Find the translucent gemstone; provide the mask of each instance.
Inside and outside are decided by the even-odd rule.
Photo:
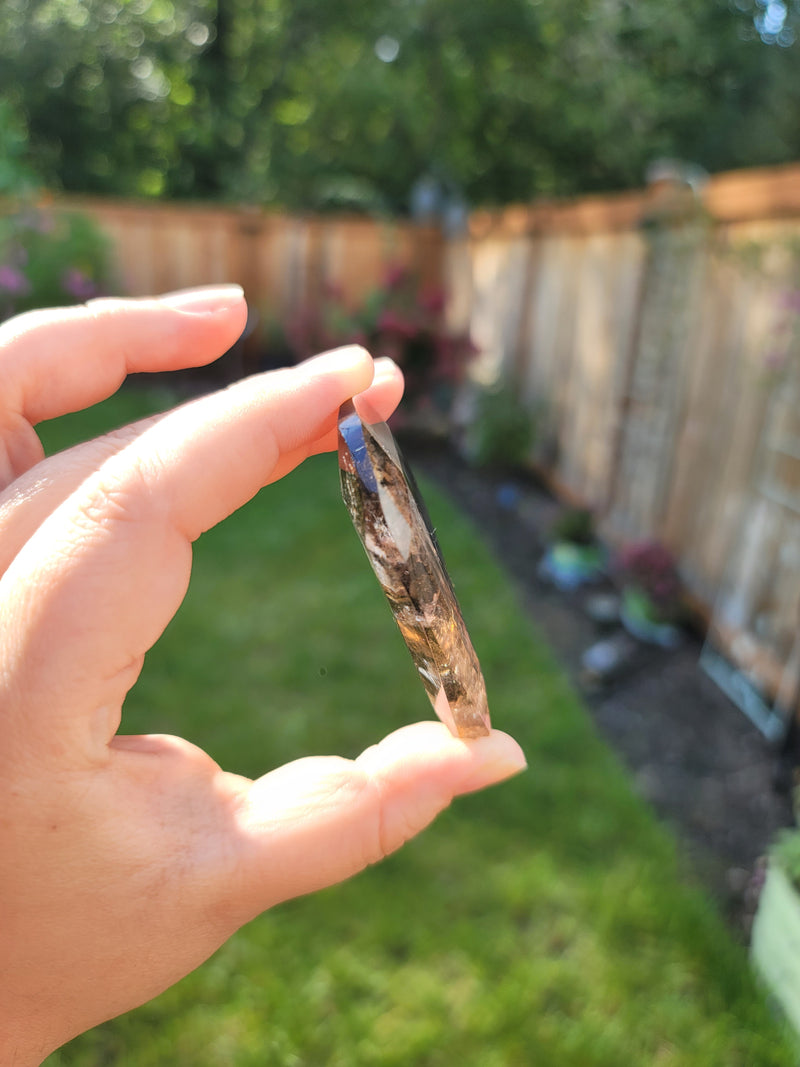
[[[484,680],[432,528],[412,476],[386,423],[364,421],[349,400],[339,412],[339,465],[343,498],[435,711],[455,735],[465,738],[488,735],[490,724]]]

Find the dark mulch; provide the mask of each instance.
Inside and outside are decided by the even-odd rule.
[[[561,506],[533,480],[513,479],[516,498],[512,510],[498,502],[498,488],[508,480],[475,470],[447,450],[410,439],[403,444],[413,467],[439,484],[474,521],[517,588],[520,599],[583,694],[598,729],[629,767],[637,790],[674,831],[691,870],[709,888],[738,934],[747,935],[759,862],[776,830],[792,822],[790,793],[792,762],[789,752],[775,750],[700,668],[701,637],[690,633],[677,651],[641,647],[626,672],[605,689],[589,691],[582,687],[581,654],[603,635],[585,612],[586,593],[562,594],[537,578],[537,568],[547,534]]]

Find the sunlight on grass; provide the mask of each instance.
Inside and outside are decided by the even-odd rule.
[[[283,905],[250,924],[204,966],[154,1002],[73,1042],[48,1061],[49,1067],[162,1067],[299,1067],[469,1067],[640,1067],[765,1067],[796,1062],[783,1030],[772,1019],[749,975],[745,951],[731,940],[709,901],[682,876],[670,838],[634,793],[540,638],[522,614],[506,581],[468,523],[440,495],[425,487],[446,556],[484,669],[494,724],[516,734],[528,756],[530,771],[498,789],[461,799],[424,834],[386,862],[329,891]],[[319,751],[353,755],[393,728],[432,713],[339,497],[335,459],[317,458],[260,496],[197,544],[191,590],[126,704],[124,730],[179,732],[202,746],[230,770],[255,776],[289,759]],[[73,417],[44,431],[50,448],[153,409],[151,400],[128,393],[90,418]]]

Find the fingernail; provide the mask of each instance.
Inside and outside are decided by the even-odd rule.
[[[374,370],[375,380],[392,377],[397,373],[399,369],[396,363],[390,357],[379,357],[374,360]]]
[[[165,294],[159,297],[159,302],[170,308],[196,314],[206,314],[221,311],[234,306],[243,299],[243,288],[237,284],[227,284],[195,287],[176,291]]]
[[[478,749],[484,747],[488,750],[482,759],[477,762],[464,785],[465,791],[478,790],[520,774],[527,769],[527,762],[521,747],[509,737],[490,734],[488,738],[481,738],[467,743]]]

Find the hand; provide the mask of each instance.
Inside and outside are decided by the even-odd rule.
[[[162,633],[187,591],[193,540],[309,455],[335,447],[337,409],[346,398],[367,391],[369,404],[387,417],[399,399],[403,381],[395,366],[352,346],[295,367],[258,376],[45,460],[34,423],[90,405],[114,392],[129,372],[166,370],[212,361],[236,340],[247,316],[238,286],[143,301],[99,300],[81,308],[30,313],[0,327],[0,862],[0,1064],[34,1064],[69,1038],[156,995],[211,955],[239,926],[279,901],[332,884],[377,861],[427,825],[458,794],[484,787],[523,768],[518,745],[500,732],[465,744],[434,720],[403,728],[352,761],[330,756],[302,759],[251,781],[223,771],[200,749],[177,737],[118,735],[123,699],[140,672],[144,655]]]

